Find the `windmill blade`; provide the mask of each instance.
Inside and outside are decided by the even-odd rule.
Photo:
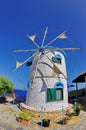
[[[46,36],[48,29],[48,27],[46,27],[43,39],[41,47],[43,47]]]
[[[49,50],[47,49],[52,50],[57,50],[55,51],[62,50],[73,50],[71,51],[76,50],[81,50],[81,48],[45,48],[45,50]]]
[[[27,50],[15,50],[12,52],[34,52],[38,50],[36,49],[31,49]]]
[[[27,35],[27,37],[38,47],[36,48],[41,48],[39,46],[34,40],[36,36],[36,35],[31,36]]]
[[[81,50],[81,48],[58,48],[61,50]]]
[[[54,76],[49,76],[51,75],[43,76],[45,75],[41,76],[36,76],[36,78],[53,78]],[[59,78],[66,79],[68,80],[68,78],[60,76],[59,77]],[[57,78],[59,76],[56,77],[55,75],[55,78]]]
[[[66,50],[81,50],[81,48],[61,48],[59,49]]]
[[[35,56],[36,56],[38,52],[36,52],[36,53],[32,55],[32,56],[28,58],[23,62],[18,62],[17,60],[16,64],[16,68],[11,72],[13,72],[15,71],[19,68],[29,60]]]
[[[53,63],[53,74],[54,76],[58,74],[62,74],[66,79],[66,77],[58,67]]]
[[[54,76],[57,74],[61,74],[66,78],[67,78],[63,73],[55,64],[56,63],[52,63],[54,62],[45,54],[45,55],[53,65],[53,70],[55,75]]]
[[[61,34],[57,36],[52,40],[48,43],[47,44],[47,45],[43,47],[46,47],[48,46],[55,41],[60,38],[61,39],[67,38],[66,34],[64,34],[68,31],[66,29],[65,31],[61,33]]]

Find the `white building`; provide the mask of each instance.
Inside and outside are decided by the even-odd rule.
[[[27,94],[26,103],[26,105],[34,109],[40,109],[41,105],[42,106],[47,110],[57,110],[62,108],[63,105],[65,108],[68,107],[68,100],[67,83],[66,65],[65,60],[65,53],[63,51],[57,50],[55,52],[55,47],[51,52],[51,49],[47,48],[49,49],[46,49],[44,54],[42,54],[38,53],[34,58],[30,67],[29,82],[29,86]]]

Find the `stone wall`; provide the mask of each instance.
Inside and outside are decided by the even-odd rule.
[[[52,111],[43,109],[42,113],[42,117],[48,118],[51,119],[61,120],[62,118],[62,110],[54,110]],[[34,117],[40,117],[40,113],[41,113],[39,110],[30,108],[29,107],[27,108],[23,105],[21,105],[21,110],[24,112],[30,112],[34,115],[36,116]],[[73,111],[72,106],[73,105],[68,105],[70,106],[64,109],[65,115],[68,111],[71,112]]]

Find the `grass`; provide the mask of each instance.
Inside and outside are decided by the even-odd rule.
[[[85,96],[85,88],[81,88],[83,89],[79,89],[78,92],[78,96]],[[75,90],[71,90],[73,91],[69,91],[68,94],[70,97],[75,96],[77,96],[77,91]]]

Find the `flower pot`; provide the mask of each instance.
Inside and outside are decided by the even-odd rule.
[[[80,109],[76,109],[75,111],[77,116],[81,115],[80,114]]]
[[[42,124],[44,127],[48,127],[50,123],[50,120],[48,118],[47,120],[45,119],[42,120]]]
[[[24,120],[19,118],[18,121],[19,122],[25,125],[30,125],[30,120]]]
[[[64,124],[69,124],[69,120],[65,119],[64,120]]]
[[[17,122],[21,122],[22,119],[20,118],[16,119],[19,121]]]

